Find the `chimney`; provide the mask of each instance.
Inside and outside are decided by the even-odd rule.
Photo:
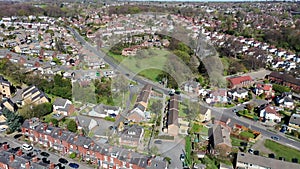
[[[28,169],[30,169],[31,165],[30,166],[30,161],[27,161],[25,164],[25,168]]]
[[[29,122],[29,126],[30,128],[33,124],[32,120],[30,118]]]
[[[23,153],[21,149],[19,149],[16,153],[17,156],[22,156]]]
[[[93,141],[90,143],[90,147],[93,147],[95,145]]]
[[[149,159],[147,161],[147,165],[150,166],[152,161],[153,160]]]
[[[77,134],[74,138],[74,143],[76,140],[77,142],[78,136]]]
[[[5,151],[8,150],[9,146],[8,144],[3,144],[3,146],[2,144],[3,148]]]
[[[55,164],[51,162],[49,168],[50,169],[54,169],[55,168]]]
[[[111,145],[108,150],[110,152],[112,152],[113,148]]]
[[[58,135],[61,136],[62,134],[62,130],[59,130]]]
[[[47,128],[47,124],[45,123],[44,123],[44,130],[45,132]]]
[[[32,158],[32,162],[37,163],[38,161],[38,157],[36,156]]]
[[[15,155],[11,154],[9,158],[10,158],[10,162],[11,164],[14,160],[15,159]]]

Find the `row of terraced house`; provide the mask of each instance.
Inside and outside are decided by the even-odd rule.
[[[40,122],[38,118],[34,118],[25,121],[22,125],[22,132],[24,135],[30,142],[42,145],[46,148],[52,148],[64,155],[70,154],[74,152],[85,161],[90,161],[96,165],[100,168],[123,169],[164,169],[168,168],[166,162],[160,157],[151,156],[147,156],[131,151],[117,147],[113,147],[106,144],[100,144],[96,143],[90,138],[80,135],[71,132],[67,130],[49,125],[45,123]]]

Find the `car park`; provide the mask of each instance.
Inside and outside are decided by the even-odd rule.
[[[25,144],[22,145],[22,149],[27,150],[25,151],[29,151],[33,149],[34,148],[30,145],[25,143]]]

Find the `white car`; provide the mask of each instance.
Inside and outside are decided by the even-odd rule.
[[[32,146],[27,144],[23,144],[22,147],[22,149],[29,151],[33,149],[33,147]]]

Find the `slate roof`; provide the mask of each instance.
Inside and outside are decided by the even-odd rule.
[[[278,72],[274,71],[272,72],[267,76],[269,77],[273,77],[281,80],[287,82],[300,86],[300,80],[295,78],[291,75],[281,72]]]
[[[56,98],[56,99],[53,104],[55,106],[61,106],[61,107],[65,106],[67,101],[69,100],[61,98]]]
[[[293,114],[290,118],[290,119],[289,123],[297,125],[300,125],[300,114]]]
[[[219,144],[223,144],[223,143],[229,146],[233,146],[231,144],[230,136],[230,132],[228,128],[224,126],[220,125],[214,125],[213,128],[211,128],[209,129],[213,131],[210,131],[210,135],[211,133],[213,138],[213,143],[214,147],[218,145]]]
[[[285,168],[290,169],[296,169],[300,168],[300,164],[296,163],[293,163],[289,162],[266,157],[254,155],[252,154],[240,152],[238,152],[237,157],[237,162],[244,163],[252,164],[253,165],[257,165],[265,168],[276,169],[281,169]]]

